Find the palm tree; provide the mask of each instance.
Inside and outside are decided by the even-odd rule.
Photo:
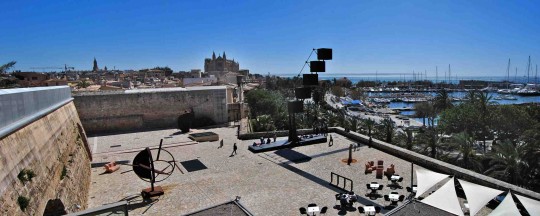
[[[390,118],[386,118],[382,121],[382,125],[384,129],[384,133],[386,138],[386,142],[388,143],[392,143],[392,138],[394,134],[394,123]]]
[[[451,140],[451,144],[458,149],[459,154],[455,156],[454,161],[460,166],[464,168],[476,171],[482,170],[482,165],[477,156],[473,147],[474,145],[474,138],[470,136],[466,133],[462,132],[454,135]]]
[[[504,141],[493,147],[493,152],[488,155],[491,160],[489,163],[490,168],[485,171],[487,175],[503,180],[509,183],[514,184],[520,186],[523,181],[523,172],[530,172],[528,165],[524,159],[525,154],[527,153],[526,149],[526,145],[519,143],[515,145],[508,141]]]
[[[10,62],[9,62],[1,66],[0,67],[0,75],[3,74],[7,73],[7,71],[13,67],[16,63],[16,61],[12,61]]]
[[[495,103],[491,102],[492,96],[490,95],[486,92],[478,92],[477,95],[476,101],[476,105],[480,112],[480,124],[481,126],[478,134],[481,139],[483,142],[483,149],[485,154],[486,152],[486,139],[489,134],[490,136],[490,131],[489,116],[491,115],[491,111],[489,108],[490,104],[491,105]]]
[[[372,132],[374,128],[375,124],[375,121],[370,118],[366,119],[363,122],[364,125],[368,131],[368,136],[370,137],[372,136]]]
[[[395,135],[394,143],[399,146],[406,148],[408,150],[412,150],[413,146],[413,139],[414,139],[412,130],[408,129],[403,130],[405,131],[401,131],[397,132],[396,137]]]
[[[441,89],[437,94],[434,101],[434,107],[438,114],[439,113],[446,109],[454,107],[448,93],[445,89]]]

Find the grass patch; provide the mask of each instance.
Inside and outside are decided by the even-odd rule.
[[[28,207],[30,199],[26,197],[22,196],[19,196],[17,200],[18,203],[21,210],[24,211]]]
[[[23,184],[27,182],[28,181],[32,181],[32,177],[33,178],[37,176],[33,170],[29,169],[22,169],[17,176],[17,177]]]
[[[60,180],[63,180],[67,174],[67,169],[65,165],[63,166],[65,167],[63,167],[61,175]]]

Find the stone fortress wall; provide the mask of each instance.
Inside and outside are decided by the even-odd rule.
[[[0,90],[0,116],[2,120],[0,139],[0,215],[42,215],[47,212],[54,215],[64,211],[69,212],[75,212],[87,208],[88,194],[90,183],[90,167],[91,155],[84,131],[70,93],[70,87],[58,87]],[[24,212],[20,208],[19,200],[27,199],[28,204]],[[31,180],[24,180],[29,178],[29,172],[36,174]]]
[[[136,131],[167,128],[176,128],[178,124],[178,117],[187,113],[192,109],[196,118],[206,117],[212,119],[216,124],[220,124],[228,122],[228,111],[227,104],[232,102],[232,98],[227,96],[227,86],[209,86],[205,87],[171,88],[115,91],[99,92],[74,92],[74,102],[84,127],[88,134],[105,133],[113,133],[131,131]]]

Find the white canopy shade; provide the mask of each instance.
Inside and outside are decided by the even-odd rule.
[[[475,215],[481,209],[491,200],[502,193],[504,191],[494,189],[487,187],[468,182],[463,180],[458,179],[466,195],[470,210],[470,215]]]
[[[417,198],[425,192],[430,188],[444,179],[449,177],[448,175],[442,174],[428,170],[418,166],[415,166],[417,181],[416,179],[417,185],[417,190],[415,198],[416,197]]]
[[[532,216],[540,216],[540,201],[539,201],[525,197],[518,195],[516,195],[529,214]]]
[[[455,189],[454,178],[449,180],[449,181],[436,191],[421,201],[422,202],[453,214],[461,216],[464,215],[463,211],[459,202]]]
[[[517,215],[521,215],[518,209],[515,204],[511,195],[511,192],[508,192],[508,193],[502,202],[491,212],[490,216],[498,216]]]

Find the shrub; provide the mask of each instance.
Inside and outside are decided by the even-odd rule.
[[[19,196],[17,201],[22,211],[26,211],[24,210],[28,207],[30,199],[26,197],[22,196]]]

